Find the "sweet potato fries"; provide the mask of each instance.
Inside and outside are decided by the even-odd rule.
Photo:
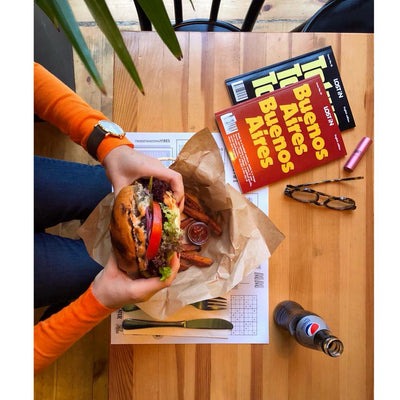
[[[196,195],[189,192],[185,192],[185,203],[183,215],[181,222],[181,229],[186,229],[193,221],[201,221],[208,225],[211,232],[218,236],[222,235],[222,227],[206,210]],[[208,257],[201,255],[201,246],[188,243],[184,243],[181,245],[180,260],[180,271],[183,271],[187,269],[191,266],[204,267],[208,267],[213,264],[214,260]]]

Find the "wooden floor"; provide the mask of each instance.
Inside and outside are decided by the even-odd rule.
[[[108,354],[110,335],[108,318],[80,340],[51,366],[34,378],[34,398],[38,400],[104,400],[108,398]],[[108,95],[102,95],[89,78],[78,57],[74,57],[76,92],[94,107],[103,111],[108,117],[112,118],[113,51],[95,24],[82,0],[70,0],[70,4],[104,80]],[[266,2],[253,31],[268,32],[289,32],[309,17],[324,4],[326,0],[271,0]],[[94,163],[82,148],[72,142],[58,131],[45,123],[35,123],[34,154],[88,163]],[[114,17],[121,29],[140,30],[132,0],[115,0],[108,2]],[[246,12],[249,1],[241,0],[222,1],[220,18],[240,25],[242,17]],[[192,11],[189,0],[184,2],[184,18],[200,17],[208,14],[210,1],[199,1],[193,0],[196,10]],[[76,237],[75,231],[78,223],[73,222],[52,228],[50,232],[71,237]],[[165,0],[168,11],[172,9],[172,0]],[[35,322],[41,313],[35,311]]]
[[[266,0],[255,26],[253,30],[263,32],[288,32],[297,26],[316,12],[327,0]],[[131,0],[114,0],[107,3],[114,18],[122,28],[134,29],[139,30],[136,12]],[[251,0],[222,0],[220,6],[219,19],[230,22],[238,26],[240,26]],[[194,6],[193,10],[190,0],[183,0],[183,19],[202,18],[206,18],[209,13],[211,0],[191,0]],[[93,26],[93,18],[82,0],[69,0],[70,3],[76,17],[77,21],[86,26]],[[174,19],[173,10],[173,0],[163,0],[172,21]]]

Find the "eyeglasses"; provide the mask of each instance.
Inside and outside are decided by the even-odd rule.
[[[327,180],[317,182],[298,185],[287,185],[284,191],[284,194],[289,197],[300,202],[307,203],[311,203],[320,206],[324,206],[331,209],[338,210],[352,210],[356,209],[355,201],[351,198],[339,196],[331,196],[321,192],[319,192],[309,188],[309,186],[326,183],[348,181],[362,179],[365,177],[359,176],[357,177],[351,177]]]

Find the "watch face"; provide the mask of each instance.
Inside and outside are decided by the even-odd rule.
[[[106,130],[106,135],[109,134],[113,136],[123,137],[125,134],[124,130],[118,125],[115,123],[111,121],[106,120],[102,120],[98,122],[98,124],[105,132]]]

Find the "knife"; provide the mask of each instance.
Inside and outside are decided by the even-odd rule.
[[[153,327],[179,327],[183,328],[206,329],[233,329],[233,324],[229,321],[223,319],[217,318],[211,318],[199,319],[176,321],[158,321],[146,320],[129,318],[123,320],[122,327],[127,330],[146,328]]]

